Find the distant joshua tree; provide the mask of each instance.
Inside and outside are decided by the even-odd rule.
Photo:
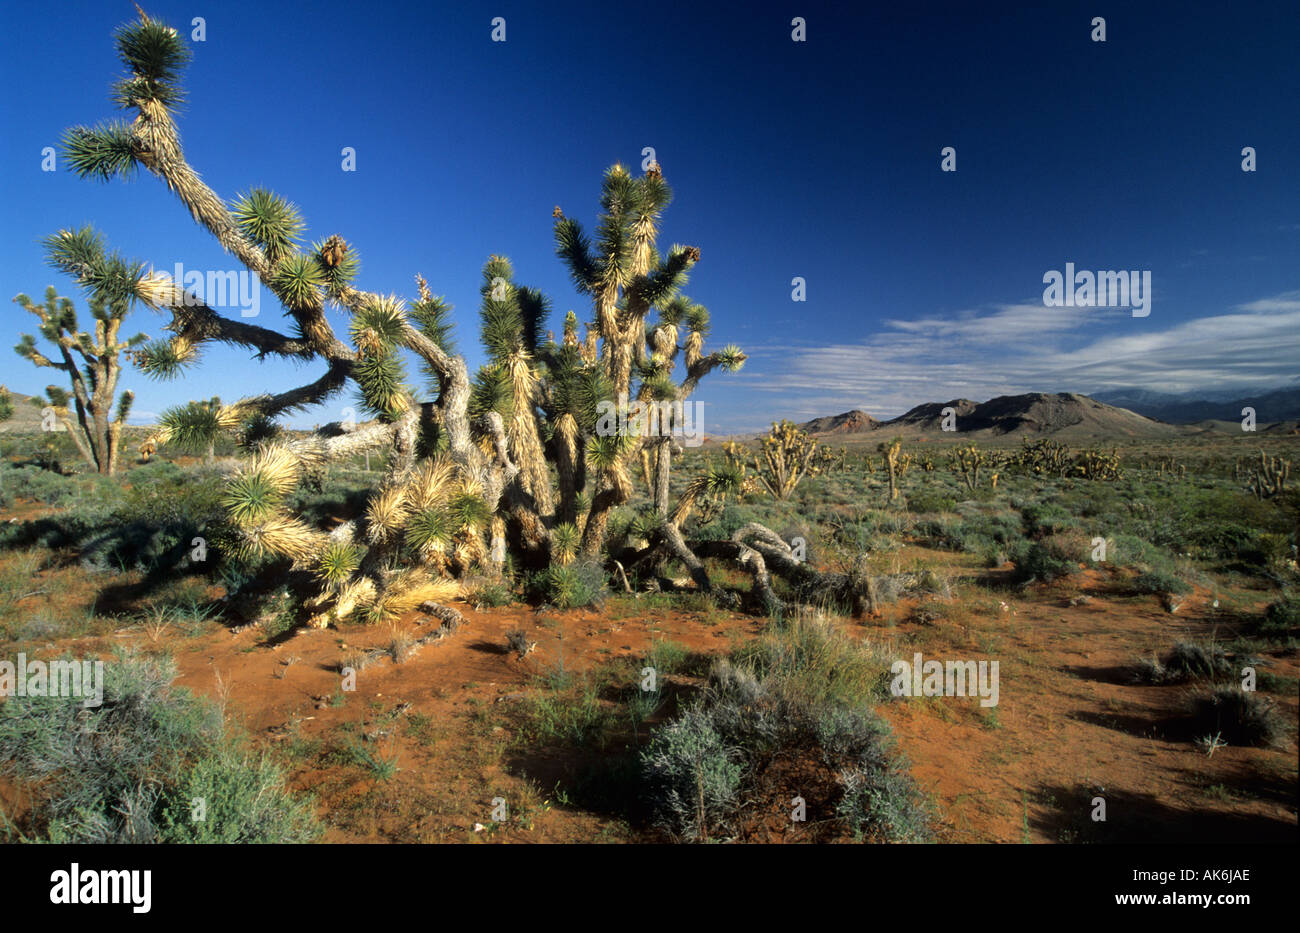
[[[45,400],[53,416],[63,424],[86,462],[100,474],[114,474],[119,462],[121,433],[135,396],[127,389],[117,399],[117,411],[113,413],[114,396],[122,365],[122,355],[149,339],[143,334],[119,341],[118,333],[130,306],[131,296],[125,284],[141,270],[126,263],[118,257],[106,255],[94,237],[86,243],[89,248],[76,274],[90,290],[89,310],[95,322],[92,334],[81,330],[72,300],[59,296],[53,286],[47,288],[44,304],[36,304],[24,293],[13,300],[39,319],[39,335],[58,349],[52,358],[41,352],[35,336],[24,334],[14,351],[37,366],[63,370],[69,379],[71,391],[56,385],[47,386]]]

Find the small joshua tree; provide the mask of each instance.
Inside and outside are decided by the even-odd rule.
[[[899,494],[898,482],[912,463],[912,455],[901,451],[902,438],[896,438],[887,444],[882,442],[878,446],[878,450],[882,455],[889,485],[889,498],[891,502],[897,499]]]
[[[1117,449],[1113,449],[1108,455],[1102,449],[1093,447],[1083,451],[1074,459],[1073,468],[1075,473],[1087,479],[1097,481],[1115,481],[1122,478],[1123,474]]]
[[[71,384],[71,392],[59,386],[48,386],[45,397],[54,417],[64,425],[85,461],[100,474],[112,474],[117,470],[122,431],[134,397],[128,389],[118,397],[116,414],[112,410],[123,354],[148,339],[143,334],[121,341],[118,334],[133,297],[127,283],[141,271],[114,255],[106,255],[96,237],[86,240],[81,280],[90,290],[89,308],[94,321],[93,334],[81,330],[72,300],[59,296],[53,285],[47,289],[44,304],[37,304],[23,293],[13,300],[39,319],[39,335],[59,350],[53,359],[41,352],[34,335],[24,334],[14,351],[37,366],[63,370]],[[52,254],[58,250],[58,236],[45,243]]]
[[[773,424],[768,434],[760,438],[758,453],[750,453],[732,441],[724,446],[729,465],[744,470],[747,452],[758,482],[777,500],[787,500],[803,477],[817,474],[816,456],[818,447],[817,441],[801,430],[792,422],[785,420]]]
[[[1249,489],[1258,499],[1269,499],[1279,496],[1284,492],[1292,462],[1279,457],[1270,457],[1260,450],[1258,467],[1249,471]]]
[[[961,475],[969,490],[973,491],[979,486],[979,476],[981,469],[988,461],[987,454],[974,444],[954,448],[949,454],[950,462],[950,468]]]

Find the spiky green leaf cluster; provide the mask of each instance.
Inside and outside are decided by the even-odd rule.
[[[49,264],[73,277],[89,291],[93,298],[125,314],[131,303],[140,297],[140,287],[145,274],[144,263],[126,261],[116,252],[106,253],[101,236],[89,225],[75,231],[63,230],[43,240]]]
[[[148,343],[134,354],[135,367],[149,378],[164,381],[170,381],[176,378],[197,361],[195,353],[185,358],[178,354],[170,342],[166,340],[157,340]]]
[[[235,524],[243,526],[255,525],[270,518],[283,501],[282,493],[272,480],[260,471],[252,471],[238,475],[229,481],[221,500],[222,507]]]
[[[446,508],[435,507],[421,510],[413,514],[408,520],[405,527],[405,541],[418,551],[436,548],[444,548],[449,545],[453,534],[458,530],[459,518]]]
[[[477,533],[485,527],[491,518],[491,512],[487,504],[480,496],[467,492],[462,492],[453,496],[447,504],[447,510],[453,521],[457,532]]]
[[[307,310],[321,306],[321,291],[325,285],[325,280],[317,263],[312,257],[302,254],[295,254],[284,257],[281,261],[272,277],[271,286],[286,307],[293,311]]]
[[[618,465],[635,444],[637,439],[630,434],[615,434],[596,435],[589,438],[586,447],[586,455],[588,466],[601,470],[610,469]]]
[[[67,406],[71,398],[70,394],[67,390],[55,385],[50,385],[46,387],[46,397],[50,404],[58,408],[62,408]]]
[[[468,412],[472,418],[478,418],[494,410],[505,419],[512,416],[514,409],[514,394],[509,374],[503,366],[495,365],[482,366],[477,372],[471,390]]]
[[[360,565],[364,550],[360,545],[341,541],[330,541],[321,553],[314,574],[320,582],[333,592],[338,592],[351,578]]]
[[[125,390],[120,394],[115,414],[115,421],[125,424],[134,403],[134,393],[129,390]]]
[[[61,140],[64,156],[71,170],[80,177],[108,181],[117,177],[130,178],[137,169],[137,145],[128,125],[123,122],[115,121],[92,128],[83,126],[72,127],[65,132]]]
[[[445,352],[449,354],[455,353],[455,346],[452,334],[453,325],[450,318],[452,307],[442,296],[431,296],[426,300],[415,301],[410,307],[409,316],[416,329],[435,343]]]
[[[568,522],[563,522],[556,525],[551,532],[550,552],[552,559],[563,565],[569,563],[576,556],[581,540],[581,536],[576,526]]]
[[[720,362],[723,369],[729,372],[735,372],[742,368],[747,358],[739,346],[733,344],[729,344],[718,352]]]
[[[355,313],[349,326],[351,340],[360,348],[368,341],[376,341],[383,350],[390,351],[398,344],[406,323],[406,314],[402,303],[393,296],[383,297],[381,296],[367,302]]]
[[[525,347],[524,340],[524,320],[520,305],[519,290],[513,281],[513,269],[505,257],[492,256],[483,268],[483,283],[480,290],[482,297],[480,309],[481,342],[494,363],[503,363]]]
[[[709,335],[711,328],[710,314],[705,306],[697,304],[691,304],[686,312],[685,319],[686,325],[691,331],[699,334],[705,338]]]
[[[114,100],[121,107],[134,106],[143,101],[154,101],[170,108],[183,101],[184,95],[179,83],[183,71],[193,55],[176,29],[146,15],[140,21],[122,25],[115,31],[115,40],[119,56],[130,72],[130,76],[117,82],[114,87]]]
[[[639,396],[651,401],[672,401],[677,398],[678,388],[674,382],[670,373],[664,370],[657,370],[643,375]]]
[[[688,279],[687,272],[693,263],[695,254],[688,248],[674,245],[667,259],[657,262],[646,276],[640,278],[629,286],[629,297],[648,306],[656,306],[661,302],[666,302],[671,300]]]
[[[247,419],[240,427],[238,444],[245,450],[255,450],[261,445],[279,438],[283,433],[283,427],[273,419],[260,412]]]
[[[183,450],[194,452],[201,451],[216,440],[223,430],[217,416],[221,407],[218,398],[207,402],[192,401],[184,405],[171,407],[163,411],[159,418],[159,423],[169,434],[171,442]]]
[[[305,226],[300,211],[295,205],[271,191],[261,188],[255,188],[246,195],[239,196],[231,206],[231,212],[240,231],[266,253],[268,261],[274,265],[296,251],[298,238]],[[318,284],[323,283],[324,275],[318,275]]]
[[[371,413],[384,418],[396,417],[406,411],[406,376],[405,367],[401,359],[395,352],[380,350],[359,355],[353,367],[353,374],[361,391],[361,403]]]

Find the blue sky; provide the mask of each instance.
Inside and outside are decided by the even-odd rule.
[[[804,418],[858,407],[883,418],[921,402],[1029,391],[1095,391],[1132,386],[1161,391],[1267,388],[1295,383],[1300,359],[1300,120],[1300,13],[1292,3],[880,4],[726,4],[211,2],[156,0],[143,6],[187,34],[196,15],[206,19],[206,41],[194,43],[180,128],[188,159],[222,198],[267,186],[300,205],[312,240],[340,232],[361,254],[360,288],[412,296],[417,272],[456,306],[459,345],[476,367],[479,270],[491,252],[510,256],[519,281],[548,292],[556,311],[591,315],[553,251],[552,206],[594,225],[601,172],[616,160],[639,168],[643,147],[653,146],[677,197],[665,216],[661,244],[692,243],[703,251],[686,292],[713,312],[713,347],[734,341],[751,355],[742,373],[711,376],[698,392],[710,434],[753,430],[778,417]],[[0,16],[7,95],[0,195],[7,209],[0,251],[0,288],[39,296],[50,283],[85,306],[74,285],[45,265],[41,237],[92,222],[117,250],[162,269],[235,269],[235,265],[153,176],[102,184],[41,170],[41,154],[69,126],[116,118],[107,90],[120,71],[110,33],[134,13],[130,2],[67,3],[6,5]],[[243,351],[212,347],[185,381],[155,384],[130,371],[140,421],[178,401],[280,390],[314,379],[320,369],[251,361]],[[1151,314],[1140,319],[1124,309],[1044,307],[1043,275],[1072,261],[1079,270],[1150,270],[1153,284]],[[0,309],[0,383],[31,393],[52,380],[7,350],[34,320],[8,301]],[[295,423],[334,421],[353,399],[346,393]],[[161,336],[162,316],[140,308],[126,329]],[[258,324],[277,326],[279,310],[265,292]],[[491,42],[492,17],[506,17],[506,43]],[[807,42],[791,42],[792,17],[806,18]],[[955,147],[957,172],[939,170],[943,147]],[[342,172],[342,147],[357,149],[357,172]],[[1106,17],[1106,42],[1091,41],[1093,16]],[[1258,171],[1241,171],[1244,146],[1256,148]],[[793,277],[805,279],[807,301],[791,301]]]

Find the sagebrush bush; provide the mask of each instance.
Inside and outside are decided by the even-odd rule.
[[[1134,593],[1143,594],[1181,594],[1190,592],[1192,588],[1187,582],[1174,574],[1161,571],[1152,570],[1140,574],[1133,581],[1130,588]]]
[[[104,665],[104,703],[87,709],[76,699],[44,697],[10,697],[0,708],[0,767],[9,775],[31,783],[34,803],[23,830],[23,839],[79,843],[217,841],[234,842],[298,842],[315,836],[315,824],[311,806],[285,791],[282,773],[267,761],[245,753],[213,705],[171,685],[177,671],[169,659],[121,653]],[[189,825],[194,790],[205,792],[207,826]]]
[[[1058,557],[1049,547],[1040,542],[1021,542],[1012,553],[1011,558],[1016,565],[1011,578],[1017,583],[1050,582],[1078,571],[1078,563]]]
[[[658,824],[686,841],[697,841],[708,837],[711,828],[724,824],[735,808],[742,775],[741,751],[728,743],[718,730],[710,711],[702,706],[692,706],[679,717],[657,730],[642,757],[644,779],[650,789],[650,805]]]
[[[1259,634],[1267,638],[1284,637],[1300,631],[1300,595],[1293,592],[1286,592],[1280,599],[1268,605],[1261,623],[1258,627]]]
[[[877,696],[889,674],[879,654],[848,638],[827,623],[798,620],[786,627],[776,627],[757,643],[713,664],[703,694],[680,717],[658,730],[641,758],[647,800],[657,824],[676,837],[693,841],[731,835],[743,804],[772,789],[761,784],[768,765],[801,756],[821,767],[841,789],[834,813],[857,839],[895,842],[928,841],[931,816],[923,798],[892,753],[888,727],[866,704]]]

